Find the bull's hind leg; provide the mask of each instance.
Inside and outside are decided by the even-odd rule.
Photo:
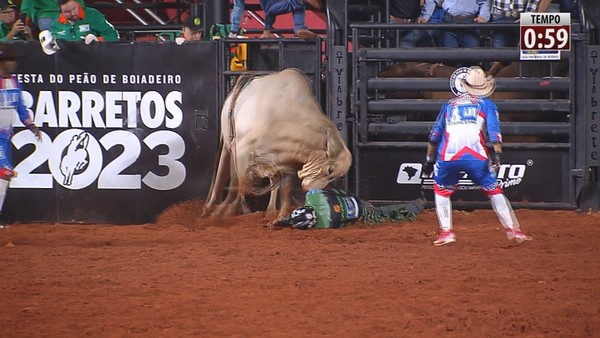
[[[213,214],[221,216],[231,216],[239,214],[241,210],[241,200],[238,187],[237,189],[237,184],[232,184],[229,189],[225,200],[217,206],[216,206]]]
[[[239,185],[239,179],[237,173],[234,171],[230,173],[230,178],[229,185],[227,190],[227,194],[224,201],[218,205],[215,209],[215,213],[221,216],[230,216],[235,215],[240,213],[241,205],[241,195]]]
[[[231,154],[229,149],[225,148],[221,142],[219,159],[208,196],[207,200],[204,205],[203,216],[206,216],[210,214],[217,203],[221,202],[223,198],[223,194],[226,188],[227,181],[231,176]]]

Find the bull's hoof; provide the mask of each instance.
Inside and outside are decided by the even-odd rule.
[[[265,211],[265,215],[270,218],[279,216],[279,211],[275,209],[268,209]]]
[[[215,209],[211,207],[205,207],[202,209],[201,216],[204,217],[209,217],[213,211]]]
[[[275,228],[279,229],[287,226],[285,224],[284,225],[281,219],[277,218],[277,219],[272,220],[267,223],[266,223],[265,227],[270,228]]]
[[[236,204],[221,204],[216,207],[215,208],[212,214],[215,215],[222,217],[226,217],[235,216],[240,214],[240,210]]]

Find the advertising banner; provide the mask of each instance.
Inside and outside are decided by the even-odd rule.
[[[568,169],[568,152],[552,150],[539,150],[532,152],[527,150],[507,149],[504,154],[503,162],[498,172],[498,183],[511,202],[550,203],[560,203],[566,201],[568,188],[565,184],[563,178]],[[360,171],[362,173],[360,182],[361,198],[369,200],[395,201],[402,200],[410,200],[418,197],[422,191],[429,200],[433,200],[433,178],[424,176],[422,172],[422,166],[424,155],[424,149],[413,150],[407,149],[373,149],[368,152],[363,152],[359,161],[364,164]],[[474,185],[466,174],[459,181],[453,199],[468,201],[488,201],[487,197],[479,191],[479,187]]]
[[[19,61],[17,75],[23,86],[25,103],[43,134],[43,142],[38,142],[30,131],[23,128],[16,116],[13,157],[18,176],[11,181],[3,212],[3,220],[24,222],[43,221],[86,223],[104,222],[113,223],[143,223],[153,221],[158,214],[170,205],[189,199],[204,198],[209,188],[218,141],[217,48],[213,41],[178,46],[174,43],[96,44],[62,43],[58,52],[50,56],[43,53],[38,42],[15,44],[24,55]]]

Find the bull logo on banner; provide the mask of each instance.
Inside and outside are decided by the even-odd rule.
[[[90,136],[87,132],[82,132],[79,134],[73,136],[60,162],[60,171],[64,177],[63,185],[68,186],[72,184],[74,174],[78,171],[84,170],[85,167],[88,163],[88,159],[89,155],[87,149]]]

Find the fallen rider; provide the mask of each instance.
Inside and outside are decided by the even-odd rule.
[[[296,229],[323,228],[339,228],[355,221],[360,220],[366,223],[378,223],[388,221],[413,221],[425,206],[425,199],[422,197],[405,203],[382,206],[373,206],[370,202],[361,200],[355,196],[348,194],[343,191],[335,189],[312,189],[306,193],[305,205],[294,210],[289,217],[284,218],[275,226],[290,226]]]

